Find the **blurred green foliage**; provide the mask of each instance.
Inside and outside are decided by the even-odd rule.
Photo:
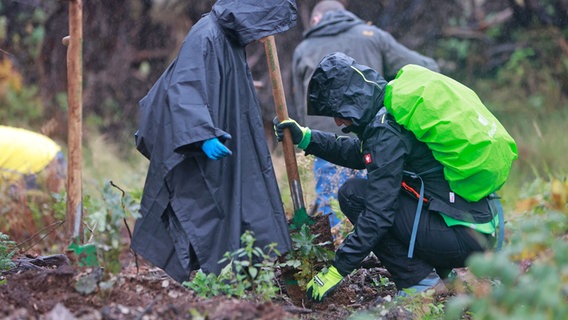
[[[8,270],[14,266],[14,264],[11,259],[15,253],[15,242],[11,240],[7,235],[0,232],[0,271]]]
[[[29,127],[34,124],[38,124],[44,117],[42,104],[38,96],[38,91],[36,86],[24,86],[22,76],[9,59],[0,59],[0,119],[4,119],[2,124],[9,120],[12,125],[17,126]]]
[[[478,278],[491,280],[490,285],[481,285],[470,288],[470,292],[458,295],[449,301],[445,315],[446,319],[459,319],[466,311],[476,319],[564,319],[568,317],[568,245],[568,182],[564,179],[553,179],[549,181],[537,179],[528,189],[531,194],[518,203],[518,215],[509,216],[507,223],[507,242],[502,251],[472,256],[468,261],[469,270]]]

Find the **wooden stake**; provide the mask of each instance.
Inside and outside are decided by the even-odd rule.
[[[63,38],[63,43],[68,44],[67,55],[68,118],[68,163],[66,225],[67,236],[70,242],[82,242],[82,232],[82,126],[82,35],[83,31],[82,24],[82,0],[69,0],[69,24],[70,36]]]

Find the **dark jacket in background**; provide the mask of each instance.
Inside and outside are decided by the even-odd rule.
[[[407,64],[415,64],[423,66],[434,71],[439,71],[438,66],[434,60],[409,49],[398,42],[387,32],[375,26],[367,24],[352,13],[346,10],[328,11],[318,24],[305,32],[304,39],[294,51],[292,69],[293,75],[293,92],[294,102],[290,109],[290,115],[300,123],[314,129],[340,134],[339,128],[335,124],[333,119],[319,116],[307,116],[306,111],[306,89],[311,76],[315,68],[325,55],[334,52],[342,52],[354,58],[357,62],[371,67],[388,80],[393,80],[399,69]]]
[[[150,160],[140,211],[142,216],[136,223],[131,247],[143,257],[164,270],[174,279],[181,282],[189,279],[190,270],[200,268],[206,273],[219,273],[223,266],[218,262],[226,252],[232,252],[240,248],[240,236],[246,230],[254,231],[255,246],[262,248],[273,242],[278,244],[277,249],[283,254],[291,248],[285,214],[264,133],[260,110],[249,67],[246,62],[245,45],[264,37],[288,30],[296,24],[296,6],[293,0],[282,1],[218,0],[210,13],[205,15],[191,28],[182,45],[178,55],[140,103],[141,111],[140,126],[136,136],[137,149]],[[201,150],[202,141],[217,137],[232,151],[231,155],[216,161],[209,159]],[[233,138],[226,141],[221,137],[228,132]]]

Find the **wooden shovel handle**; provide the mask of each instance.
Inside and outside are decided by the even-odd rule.
[[[280,69],[276,46],[274,36],[269,36],[261,40],[264,44],[273,92],[276,113],[277,117],[280,122],[289,118],[287,108]],[[292,137],[289,129],[285,129],[282,143],[287,174],[292,198],[294,206],[294,210],[305,208],[300,180]]]

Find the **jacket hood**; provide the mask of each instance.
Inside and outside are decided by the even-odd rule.
[[[309,82],[307,100],[307,114],[312,115],[335,117],[351,120],[353,124],[343,129],[344,132],[353,132],[359,134],[372,120],[383,104],[384,92],[387,82],[378,72],[369,67],[359,64],[352,58],[340,52],[335,52],[325,56],[316,68]]]
[[[297,10],[295,0],[219,0],[212,6],[212,14],[228,36],[236,40],[242,47],[252,42],[271,35],[286,31],[295,26],[297,18]]]
[[[346,10],[335,10],[326,13],[318,24],[308,30],[304,34],[304,38],[314,37],[331,36],[339,34],[357,25],[363,24],[365,22],[352,13]]]

